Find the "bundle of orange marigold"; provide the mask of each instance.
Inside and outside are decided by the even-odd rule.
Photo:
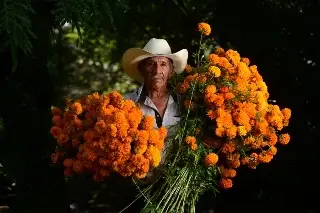
[[[146,204],[145,213],[151,209],[166,212],[195,212],[195,204],[200,194],[209,190],[216,192],[220,188],[227,189],[233,186],[232,179],[236,177],[237,170],[241,165],[254,169],[260,164],[269,163],[277,153],[277,146],[288,144],[290,137],[288,133],[282,133],[283,128],[288,126],[292,111],[288,108],[282,109],[268,100],[269,96],[267,86],[258,71],[256,65],[251,65],[249,59],[241,56],[237,51],[230,49],[226,51],[222,48],[218,48],[206,57],[200,57],[200,53],[209,51],[201,42],[212,32],[210,26],[206,23],[200,23],[197,28],[201,34],[200,47],[194,66],[188,65],[183,73],[176,76],[171,82],[175,88],[174,92],[181,96],[181,126],[172,142],[172,149],[167,160],[166,169],[166,180],[162,187],[154,194],[150,194],[150,204]]]
[[[158,129],[154,129],[154,118],[149,116],[144,116],[139,108],[130,100],[125,100],[118,92],[113,92],[106,95],[101,95],[94,93],[73,102],[68,101],[66,108],[62,110],[56,107],[51,108],[53,116],[52,120],[54,125],[50,132],[57,142],[57,148],[51,157],[53,163],[58,164],[63,164],[65,168],[64,173],[67,177],[73,174],[86,173],[92,174],[96,181],[101,181],[113,171],[123,176],[132,176],[138,178],[144,178],[150,169],[159,165],[163,146],[167,131],[163,126]]]
[[[274,105],[268,102],[269,95],[266,85],[258,71],[256,65],[250,65],[249,58],[242,58],[238,52],[230,49],[225,52],[222,48],[218,48],[215,52],[209,55],[207,64],[201,67],[191,69],[188,74],[176,88],[184,98],[184,105],[187,110],[190,110],[190,117],[195,116],[199,116],[199,108],[205,112],[204,122],[201,124],[201,128],[212,125],[215,129],[211,132],[205,132],[199,138],[199,142],[202,142],[208,152],[210,149],[213,153],[208,154],[205,158],[204,165],[209,166],[218,165],[220,169],[220,186],[224,188],[228,188],[232,187],[232,178],[236,176],[236,170],[240,165],[244,165],[254,169],[261,163],[269,163],[277,152],[276,144],[286,145],[290,139],[289,133],[279,133],[284,127],[288,126],[291,115],[291,110],[287,108],[280,109],[279,105]],[[195,150],[197,146],[195,134],[191,136],[187,136],[185,142],[189,144],[191,149]],[[192,144],[189,138],[193,139]]]

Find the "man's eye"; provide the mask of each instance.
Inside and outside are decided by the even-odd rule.
[[[167,66],[167,64],[166,63],[162,63],[161,66]]]

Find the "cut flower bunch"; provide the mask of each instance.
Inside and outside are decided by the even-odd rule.
[[[219,47],[206,56],[203,54],[209,51],[206,38],[211,32],[211,26],[206,23],[198,23],[198,29],[201,36],[199,44],[199,50],[195,55],[195,61],[193,66],[187,65],[185,71],[174,78],[171,83],[174,89],[172,92],[176,93],[181,97],[180,104],[181,121],[175,137],[169,140],[169,153],[163,169],[163,178],[159,178],[154,184],[147,188],[140,190],[147,202],[143,212],[195,212],[195,206],[200,195],[207,191],[217,192],[221,190],[231,188],[239,167],[244,166],[254,169],[260,164],[269,163],[276,154],[278,145],[286,145],[290,140],[290,135],[281,131],[288,126],[292,111],[288,108],[281,109],[278,105],[271,104],[267,86],[259,72],[256,65],[251,65],[249,59],[241,56],[237,51],[231,49],[225,50]]]
[[[161,159],[161,151],[164,145],[164,140],[167,134],[167,129],[163,127],[156,129],[154,127],[154,118],[150,116],[143,116],[142,112],[134,102],[130,100],[126,100],[117,92],[113,92],[105,95],[101,95],[94,93],[73,102],[67,100],[67,107],[63,110],[53,106],[52,110],[53,118],[52,117],[53,126],[50,131],[52,136],[56,139],[57,143],[56,151],[51,156],[52,162],[59,165],[63,164],[65,176],[70,176],[74,174],[92,174],[95,181],[102,181],[113,172],[126,177],[144,178],[150,169],[158,166]]]

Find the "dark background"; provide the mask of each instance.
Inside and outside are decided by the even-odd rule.
[[[1,64],[0,81],[0,211],[25,212],[70,212],[69,203],[77,203],[82,211],[87,210],[91,212],[110,212],[111,206],[127,204],[108,202],[107,196],[121,196],[122,192],[109,183],[98,186],[85,177],[79,177],[66,184],[61,169],[50,166],[50,154],[54,151],[55,144],[49,133],[51,122],[50,106],[61,106],[65,97],[73,98],[95,91],[103,92],[117,89],[124,93],[129,91],[138,85],[123,73],[119,64],[123,52],[128,48],[135,46],[143,46],[151,37],[166,38],[174,52],[185,47],[192,53],[199,36],[195,26],[201,21],[208,22],[212,28],[212,35],[223,48],[234,48],[243,56],[249,57],[252,63],[258,65],[258,69],[268,86],[271,97],[281,107],[289,107],[292,111],[291,123],[287,129],[292,139],[288,146],[279,148],[278,153],[270,164],[259,166],[256,170],[240,169],[233,188],[220,194],[214,200],[211,194],[206,194],[201,197],[197,212],[209,212],[214,209],[216,213],[239,212],[290,212],[313,213],[317,212],[318,164],[316,142],[319,130],[319,108],[316,102],[318,98],[319,58],[317,52],[319,48],[319,27],[320,2],[316,1],[263,0],[259,1],[201,0],[143,0],[139,1],[101,0],[90,1],[76,0],[5,0],[0,0],[0,36],[1,40],[0,51]],[[65,25],[66,21],[72,25]]]

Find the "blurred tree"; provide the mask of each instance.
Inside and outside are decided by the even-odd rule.
[[[54,48],[61,50],[59,51],[54,51],[54,55],[49,62],[49,71],[53,78],[56,85],[60,84],[63,87],[59,87],[60,92],[58,93],[60,97],[67,97],[73,99],[78,98],[83,95],[86,95],[93,92],[109,92],[113,90],[117,90],[123,94],[135,88],[136,84],[121,70],[119,61],[111,61],[110,58],[112,50],[116,48],[114,39],[112,40],[103,37],[103,35],[96,35],[95,32],[83,32],[82,37],[83,41],[80,45],[76,45],[80,35],[68,25],[55,34],[54,38],[55,42]],[[61,58],[65,58],[67,60],[61,60]],[[64,82],[63,82],[59,79],[64,79]],[[61,73],[58,76],[57,73]]]

